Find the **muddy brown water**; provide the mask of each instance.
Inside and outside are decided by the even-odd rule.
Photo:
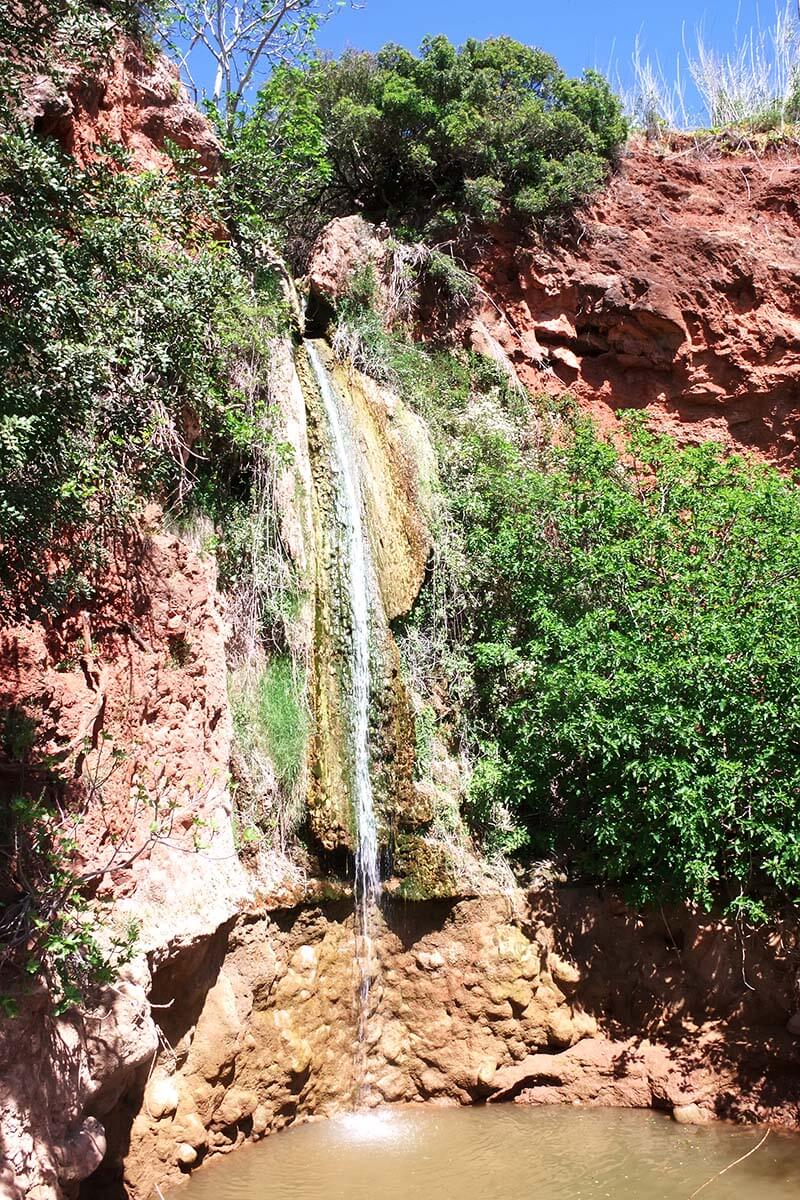
[[[720,1124],[701,1127],[680,1126],[663,1114],[645,1111],[530,1107],[508,1105],[471,1108],[402,1107],[341,1116],[292,1128],[208,1165],[172,1194],[172,1200],[687,1200],[701,1185],[758,1144],[764,1129]],[[800,1136],[774,1131],[756,1152],[704,1187],[699,1200],[797,1200],[800,1195]]]

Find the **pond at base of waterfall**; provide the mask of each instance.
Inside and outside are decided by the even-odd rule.
[[[174,1195],[174,1200],[455,1200],[688,1200],[707,1180],[753,1149],[764,1135],[764,1128],[723,1124],[682,1127],[663,1114],[649,1111],[507,1105],[469,1108],[399,1107],[355,1113],[313,1122],[284,1131],[201,1170]],[[710,1183],[700,1194],[706,1200],[797,1200],[800,1186],[800,1137],[774,1130],[758,1150]]]

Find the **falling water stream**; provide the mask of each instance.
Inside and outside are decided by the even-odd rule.
[[[363,527],[360,482],[354,439],[343,403],[312,341],[304,342],[323,402],[330,438],[334,483],[334,515],[343,606],[348,610],[343,616],[350,631],[347,698],[352,760],[351,784],[356,835],[355,871],[356,919],[356,954],[358,974],[358,1049],[356,1101],[362,1101],[366,1066],[366,1042],[370,992],[376,966],[371,924],[380,896],[378,837],[370,775],[369,730],[370,661],[370,592],[369,551]]]

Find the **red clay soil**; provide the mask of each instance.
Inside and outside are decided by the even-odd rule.
[[[762,453],[785,468],[797,463],[800,420],[800,159],[796,152],[762,157],[704,155],[691,145],[681,150],[660,150],[641,145],[632,148],[605,192],[581,214],[580,230],[554,247],[536,247],[507,228],[496,230],[467,256],[484,289],[460,332],[467,344],[510,359],[519,377],[532,391],[569,392],[606,427],[613,425],[615,409],[647,408],[658,427],[687,442],[713,438]]]
[[[201,171],[212,175],[219,167],[220,145],[208,120],[196,109],[180,80],[178,68],[161,54],[148,55],[135,41],[124,36],[113,50],[107,63],[89,77],[76,72],[63,90],[58,90],[49,78],[41,76],[30,79],[25,89],[25,113],[37,132],[57,138],[63,149],[84,165],[95,158],[103,140],[124,148],[130,155],[130,168],[144,170],[172,170],[172,161],[166,150],[167,141],[197,156]]]

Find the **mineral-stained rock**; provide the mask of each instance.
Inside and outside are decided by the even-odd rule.
[[[675,1105],[672,1110],[672,1117],[678,1124],[691,1125],[705,1124],[713,1120],[713,1114],[707,1110],[702,1108],[697,1103],[690,1103],[681,1105]]]

